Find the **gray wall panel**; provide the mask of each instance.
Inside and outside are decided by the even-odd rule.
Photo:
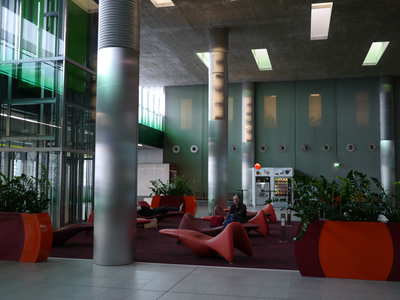
[[[322,175],[328,177],[332,177],[333,163],[336,159],[336,114],[335,99],[334,80],[325,80],[323,81],[304,81],[296,83],[296,168],[309,175]],[[312,121],[310,114],[310,95],[320,95],[321,104],[320,109],[320,119]],[[329,145],[330,151],[324,151],[323,149],[324,145]],[[305,144],[310,148],[306,151],[302,150]]]
[[[203,145],[207,142],[204,138],[204,123],[207,112],[205,108],[205,91],[204,86],[173,87],[166,89],[166,108],[165,131],[166,136],[165,140],[164,161],[175,164],[178,170],[179,174],[189,179],[194,191],[197,194],[201,194],[204,190],[204,173],[207,174],[207,168],[204,168],[204,153],[205,149]],[[190,150],[191,145],[197,145],[199,148],[199,152],[193,154]],[[176,154],[172,152],[173,145],[180,145],[180,152]]]
[[[313,176],[323,175],[329,178],[345,175],[350,169],[356,169],[375,177],[379,178],[379,147],[374,151],[369,150],[369,144],[379,145],[379,113],[378,78],[349,79],[287,82],[256,83],[255,113],[256,123],[255,133],[256,139],[255,159],[264,166],[277,167],[293,167],[297,170]],[[166,88],[166,128],[164,157],[166,162],[176,163],[182,174],[194,181],[195,191],[206,196],[207,190],[207,86],[170,87]],[[229,110],[231,117],[228,121],[229,127],[228,146],[228,171],[229,177],[228,192],[233,193],[240,189],[241,169],[240,171],[241,113],[240,98],[241,84],[229,84],[230,105]],[[180,103],[185,99],[193,99],[193,127],[189,129],[181,129]],[[309,114],[309,94],[321,94],[321,120],[316,123],[310,123]],[[265,97],[276,96],[275,116],[271,111],[271,99],[265,110]],[[200,155],[191,154],[188,147],[195,143],[200,144]],[[171,148],[174,143],[182,146],[180,155],[172,154]],[[356,145],[356,152],[347,152],[345,146],[350,143]],[[335,169],[332,164],[337,161],[343,164],[341,168]],[[279,145],[287,145],[287,152],[280,152]],[[300,148],[304,144],[309,145],[310,150],[305,152]],[[260,151],[261,144],[269,146],[265,152]],[[323,151],[324,144],[330,145],[330,151]],[[232,145],[237,146],[237,150],[233,152]],[[398,91],[395,96],[398,100]]]
[[[294,148],[295,140],[294,130],[295,126],[295,94],[294,83],[286,82],[282,83],[259,83],[256,85],[255,116],[256,129],[255,133],[256,143],[256,161],[266,167],[282,167],[293,166],[295,162]],[[276,122],[272,121],[272,117],[267,120],[265,113],[275,115],[271,111],[271,107],[265,107],[265,98],[272,96],[276,96]],[[287,145],[287,151],[280,151],[280,145]],[[265,152],[260,151],[261,145],[266,145],[267,147]]]
[[[378,82],[378,78],[370,78],[366,79],[354,79],[338,80],[336,86],[336,91],[338,114],[338,160],[344,165],[340,170],[341,176],[351,169],[355,169],[380,179],[379,139],[379,105]],[[352,152],[348,152],[345,148],[347,144],[356,144],[356,151]],[[364,109],[365,120],[361,121],[359,116],[357,116],[357,111]],[[368,144],[376,144],[377,148],[376,151],[369,151]]]

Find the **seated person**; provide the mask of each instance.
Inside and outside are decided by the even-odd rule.
[[[247,209],[246,205],[245,205],[237,194],[236,193],[233,197],[233,204],[230,209],[229,213],[225,220],[223,225],[226,226],[230,223],[235,222],[246,223],[247,221]]]
[[[152,217],[158,215],[166,214],[171,211],[179,211],[179,208],[171,207],[159,207],[152,209],[148,203],[144,201],[139,201],[139,203],[138,203],[140,207],[137,211],[137,215],[140,217]]]

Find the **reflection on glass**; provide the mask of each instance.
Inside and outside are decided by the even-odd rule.
[[[368,126],[369,122],[369,100],[368,93],[366,92],[360,92],[358,93],[357,93],[355,98],[356,104],[356,121],[359,126]]]
[[[61,7],[62,1],[58,0],[16,0],[14,1],[1,1],[0,20],[0,61],[5,61],[43,57],[52,57],[62,55],[62,50],[64,47],[64,43],[61,37],[61,26],[62,18]]]
[[[180,128],[183,129],[191,129],[192,127],[192,118],[193,120],[192,113],[192,100],[190,99],[185,99],[181,101],[180,110],[180,121],[181,125]]]
[[[309,125],[312,127],[316,127],[320,126],[322,117],[322,98],[320,94],[310,94],[309,99]]]
[[[228,119],[229,121],[233,121],[234,119],[234,98],[232,97],[228,97]]]
[[[47,62],[13,64],[0,64],[0,84],[7,86],[8,78],[12,77],[12,92],[11,99],[24,98],[53,98],[62,94],[63,90],[62,69],[62,63],[49,61]]]
[[[162,131],[164,130],[165,102],[165,95],[163,87],[145,87],[139,86],[139,123],[153,128]]]
[[[266,128],[276,128],[277,126],[277,96],[273,95],[274,96],[268,96],[264,97],[264,122]]]

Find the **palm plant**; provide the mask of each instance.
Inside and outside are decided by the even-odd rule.
[[[48,192],[50,188],[50,183],[47,178],[45,169],[43,171],[42,176],[39,178],[28,176],[24,174],[10,178],[0,173],[0,211],[8,212],[31,213],[40,213],[47,209],[50,201],[48,196]]]

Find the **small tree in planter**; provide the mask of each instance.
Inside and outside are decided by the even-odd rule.
[[[345,178],[339,177],[337,181],[329,181],[322,177],[318,178],[302,178],[296,181],[297,199],[291,208],[300,219],[302,223],[295,245],[295,253],[300,271],[303,275],[382,280],[400,280],[399,250],[400,246],[400,223],[394,223],[399,221],[400,210],[392,205],[393,201],[393,196],[386,194],[379,181],[356,171],[350,171]],[[382,219],[386,219],[389,223],[378,222]]]
[[[36,178],[24,175],[9,178],[0,173],[0,242],[2,246],[0,250],[0,260],[17,260],[25,262],[36,262],[43,261],[47,259],[51,249],[52,239],[52,234],[51,221],[48,213],[43,211],[48,209],[49,202],[48,193],[50,187],[50,183],[47,179],[47,173],[43,171],[41,178]]]
[[[183,177],[178,176],[166,183],[165,183],[160,180],[151,181],[151,192],[150,196],[152,197],[152,207],[155,208],[161,206],[168,206],[179,207],[183,202],[185,213],[189,213],[195,215],[197,206],[195,197],[193,196],[193,192],[189,184],[188,180]]]

